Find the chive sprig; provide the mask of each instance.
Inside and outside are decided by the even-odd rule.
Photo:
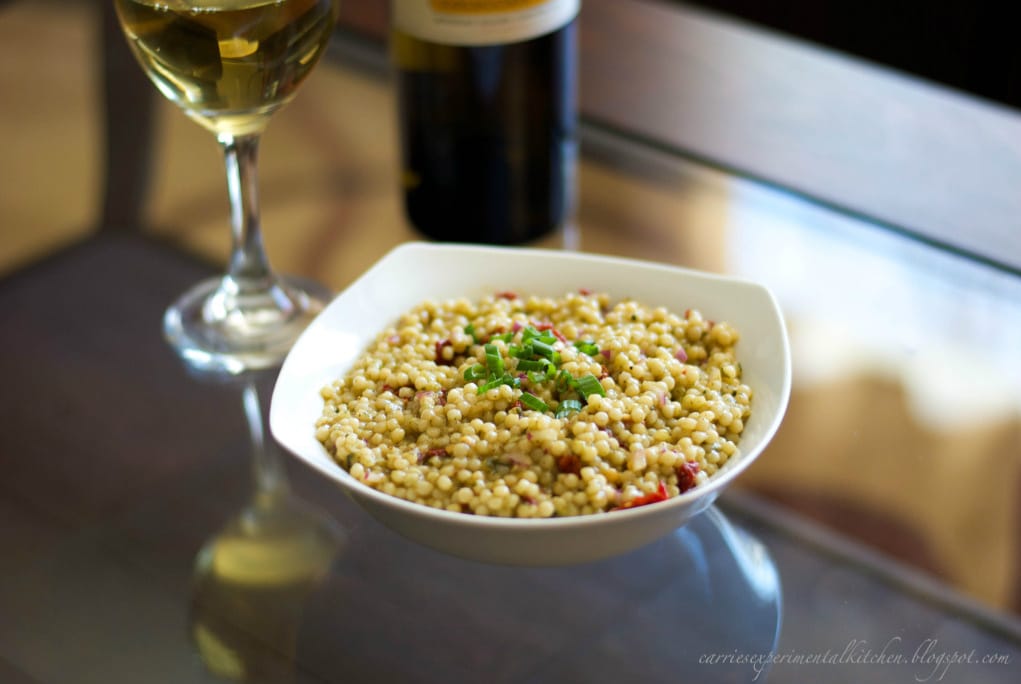
[[[555,346],[560,336],[550,329],[542,331],[531,325],[521,329],[519,336],[512,332],[493,335],[484,341],[480,339],[473,325],[469,323],[463,331],[472,337],[474,344],[483,344],[485,364],[475,364],[464,371],[463,376],[466,381],[478,383],[478,395],[503,385],[519,390],[524,377],[534,387],[550,382],[556,395],[575,393],[581,398],[568,397],[560,399],[554,410],[537,395],[523,390],[520,399],[521,404],[528,409],[546,413],[553,412],[556,418],[565,418],[581,410],[593,393],[605,397],[605,390],[597,377],[590,373],[577,378],[561,367],[561,354]],[[592,358],[599,354],[599,348],[593,341],[579,340],[572,343],[576,349]],[[505,342],[508,359],[504,358],[496,341]],[[514,373],[509,369],[512,364]]]

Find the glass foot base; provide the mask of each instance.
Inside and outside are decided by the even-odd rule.
[[[167,341],[190,367],[197,371],[236,375],[246,371],[270,368],[281,363],[295,341],[308,324],[322,309],[332,296],[328,289],[312,281],[289,277],[277,279],[270,287],[247,292],[228,278],[219,277],[204,281],[187,291],[167,309],[163,321],[164,335]]]

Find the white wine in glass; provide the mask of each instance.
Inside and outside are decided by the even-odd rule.
[[[139,62],[160,91],[193,119],[215,134],[224,152],[230,201],[233,244],[226,274],[198,284],[170,306],[164,317],[164,333],[170,343],[193,368],[233,373],[278,365],[298,335],[329,297],[329,292],[313,282],[277,276],[270,267],[262,242],[257,194],[256,166],[259,138],[273,113],[290,100],[326,49],[336,18],[336,0],[114,0],[122,27]]]

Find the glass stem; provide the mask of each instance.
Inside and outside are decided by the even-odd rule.
[[[257,160],[260,137],[258,133],[235,136],[221,134],[218,138],[224,152],[230,205],[233,242],[225,285],[239,294],[255,291],[266,291],[276,283],[262,242],[257,187]]]
[[[289,490],[284,466],[278,454],[272,446],[267,444],[264,428],[264,418],[258,389],[254,380],[248,380],[244,386],[242,396],[243,409],[249,428],[253,455],[253,473],[256,495],[273,495],[285,493]]]

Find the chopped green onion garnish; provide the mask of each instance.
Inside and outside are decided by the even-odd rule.
[[[549,410],[548,405],[543,400],[536,396],[527,392],[523,392],[520,399],[522,404],[528,408],[536,411],[545,412]]]
[[[588,374],[578,379],[574,385],[576,390],[587,400],[588,396],[592,394],[597,394],[601,396],[605,396],[605,390],[597,378],[591,374]]]
[[[555,375],[555,387],[558,392],[565,392],[574,386],[576,381],[570,373],[562,369]]]
[[[517,362],[517,370],[525,372],[530,371],[542,371],[544,374],[551,363],[548,359],[519,359]]]
[[[521,330],[520,344],[511,343],[516,333],[503,333],[491,336],[484,344],[485,363],[473,365],[463,372],[466,381],[480,381],[477,393],[482,394],[505,384],[516,389],[521,388],[522,380],[525,376],[532,385],[537,386],[545,382],[552,382],[556,392],[563,393],[574,391],[580,398],[562,399],[558,404],[555,413],[556,417],[563,418],[583,409],[588,397],[592,394],[606,395],[599,379],[590,373],[578,379],[560,367],[561,360],[559,352],[554,348],[557,338],[552,332],[539,330],[532,326],[528,326]],[[522,392],[520,399],[522,406],[541,412],[553,412],[551,408],[537,396],[528,392]],[[580,352],[592,356],[599,354],[598,346],[593,341],[580,340],[573,343]],[[513,365],[514,373],[509,372],[499,346],[493,341],[503,341],[506,345],[506,355],[516,360]],[[476,343],[480,343],[473,325],[469,324],[464,329]]]
[[[501,376],[504,372],[505,366],[499,351],[495,344],[487,343],[484,348],[485,349],[486,363],[488,369],[491,375]]]
[[[548,380],[547,374],[541,372],[533,371],[528,371],[527,374],[528,380],[533,384],[539,384]]]
[[[480,364],[478,364],[469,368],[464,371],[464,377],[466,381],[472,381],[481,379],[486,377],[487,373],[486,367]]]
[[[535,355],[543,357],[548,359],[555,364],[559,364],[559,354],[551,345],[538,339],[531,340],[532,349]]]
[[[521,346],[514,344],[510,344],[508,347],[508,355],[514,358],[529,358],[534,355],[530,344],[526,344]]]
[[[551,345],[556,339],[552,332],[548,331],[540,331],[532,326],[527,326],[522,333],[522,341],[523,343],[533,339],[537,339]]]
[[[555,414],[555,418],[563,418],[576,412],[580,411],[583,407],[581,402],[574,399],[565,399],[558,404]]]
[[[479,387],[477,393],[482,394],[501,385],[507,385],[513,388],[520,388],[520,379],[508,373],[504,373],[499,376],[490,375],[489,381]]]

